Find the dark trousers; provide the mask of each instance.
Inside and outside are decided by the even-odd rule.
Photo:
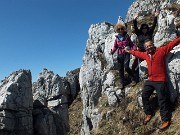
[[[139,63],[140,63],[144,60],[136,57],[132,65],[132,71],[133,73],[138,72],[137,75],[138,75],[137,79],[138,77],[138,82],[139,80]],[[144,44],[143,47],[139,48],[140,53],[141,52],[145,52],[146,50],[144,48]]]
[[[132,65],[132,71],[135,72],[140,69],[139,68],[139,66],[138,68],[139,64],[140,63],[144,60],[136,57],[134,60],[134,61]]]
[[[168,91],[167,92],[166,82],[158,82],[150,81],[146,81],[144,85],[143,93],[142,94],[142,98],[144,110],[145,114],[148,115],[153,113],[153,110],[150,104],[150,103],[149,99],[154,90],[156,90],[158,98],[158,102],[160,109],[160,113],[162,121],[166,121],[171,119],[170,116],[171,118],[169,107],[169,102],[170,104],[169,100]]]
[[[134,76],[131,69],[129,67],[130,58],[130,54],[129,53],[126,53],[122,54],[118,54],[118,58],[117,59],[119,64],[119,68],[120,80],[121,78],[123,83],[124,79],[124,67],[126,72],[127,72],[131,79],[134,79]]]
[[[132,65],[132,71],[134,75],[135,73],[136,81],[139,82],[140,81],[139,70],[139,64],[144,60],[136,57],[134,60],[133,64]]]

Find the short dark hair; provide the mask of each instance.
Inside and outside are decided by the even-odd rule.
[[[153,40],[151,39],[146,39],[144,42],[144,48],[146,49],[145,43],[150,41],[153,42]],[[154,46],[154,45],[153,44],[153,46]]]
[[[152,41],[152,39],[146,39],[144,42],[144,44],[147,42]]]
[[[140,29],[141,32],[143,28],[146,27],[148,31],[149,29],[149,25],[147,24],[141,24]]]
[[[144,44],[144,48],[146,49],[145,43],[153,40],[149,39],[146,39],[143,44]]]

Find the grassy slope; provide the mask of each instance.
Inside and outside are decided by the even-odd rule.
[[[69,109],[69,117],[70,131],[68,135],[80,135],[81,124],[82,120],[82,114],[83,106],[82,101],[80,97],[80,95],[77,96],[77,97],[70,106]]]
[[[138,100],[137,98],[140,93],[138,91],[143,84],[143,82],[139,82],[135,87],[131,89],[129,94],[118,106],[114,107],[109,107],[107,103],[107,97],[102,97],[99,103],[99,111],[102,115],[102,119],[100,123],[98,128],[92,130],[91,133],[93,135],[151,135],[149,134],[154,135],[158,134],[163,135],[180,135],[180,114],[179,116],[180,109],[178,106],[172,115],[172,123],[171,125],[166,131],[162,132],[158,132],[158,127],[160,126],[161,122],[159,113],[159,109],[156,105],[156,108],[155,106],[156,114],[148,124],[148,125],[144,126],[142,123],[145,115],[144,114],[143,110],[138,105]],[[69,135],[80,135],[80,131],[82,116],[82,102],[79,96],[78,97],[70,107],[69,109],[70,117],[70,131]],[[157,105],[155,94],[151,97],[153,103]],[[106,118],[107,111],[111,113],[109,119]]]

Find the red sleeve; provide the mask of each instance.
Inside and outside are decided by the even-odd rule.
[[[176,46],[180,43],[180,37],[178,37],[178,38],[172,41],[166,45],[162,47],[161,47],[165,52],[165,54],[167,54]]]
[[[114,53],[117,49],[118,47],[116,39],[115,38],[114,45],[114,46],[112,50],[112,54],[114,54]]]
[[[146,52],[143,52],[131,50],[128,52],[136,57],[143,59],[147,59],[144,57],[146,56]]]

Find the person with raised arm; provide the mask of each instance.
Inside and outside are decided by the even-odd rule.
[[[169,103],[170,103],[167,88],[167,79],[166,74],[167,74],[165,57],[173,48],[179,44],[180,44],[180,37],[178,37],[178,38],[163,46],[158,48],[155,47],[153,42],[151,39],[147,39],[144,43],[144,45],[146,52],[142,52],[138,50],[128,50],[126,47],[125,51],[135,56],[144,60],[146,60],[148,68],[148,79],[149,80],[145,81],[143,90],[142,95],[143,108],[146,115],[146,117],[144,120],[143,124],[146,125],[151,119],[154,115],[154,112],[150,104],[150,103],[149,99],[154,90],[156,90],[158,97],[158,101],[160,108],[160,112],[162,123],[162,125],[158,128],[163,131],[165,129],[170,126],[171,122],[171,115]]]

